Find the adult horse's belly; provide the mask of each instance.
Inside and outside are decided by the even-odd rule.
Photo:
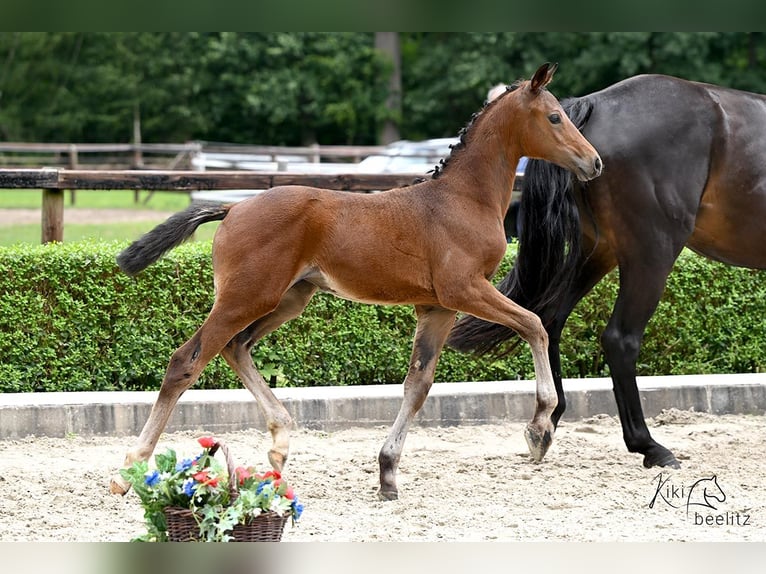
[[[736,266],[766,269],[766,182],[763,187],[756,189],[745,189],[739,186],[706,190],[702,198],[695,223],[695,229],[687,244],[693,250],[709,258]]]

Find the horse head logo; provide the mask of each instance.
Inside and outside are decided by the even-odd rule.
[[[686,506],[688,514],[690,506],[700,506],[716,510],[717,506],[712,502],[723,503],[726,499],[726,495],[718,483],[716,474],[710,477],[698,480],[689,488]]]

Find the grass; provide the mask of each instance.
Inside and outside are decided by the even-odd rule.
[[[64,241],[97,240],[107,241],[118,240],[134,240],[154,227],[162,221],[159,218],[156,222],[149,221],[122,223],[88,224],[73,224],[65,225],[64,232]],[[0,246],[9,246],[21,243],[36,244],[41,243],[41,226],[37,224],[0,226]],[[202,225],[195,233],[194,240],[199,241],[211,240],[217,227],[218,223]]]
[[[65,242],[93,239],[108,241],[115,240],[133,240],[151,229],[164,219],[164,212],[180,211],[189,205],[189,196],[184,193],[162,192],[139,192],[139,202],[136,204],[134,191],[129,190],[101,191],[79,190],[73,198],[71,193],[65,193],[64,238]],[[66,224],[66,212],[80,208],[95,209],[117,209],[158,211],[156,221],[80,224]],[[23,243],[37,244],[41,242],[41,224],[27,224],[0,225],[0,247]],[[0,190],[0,208],[16,208],[39,209],[41,205],[41,190]],[[195,240],[211,240],[218,223],[201,226],[194,235]]]
[[[72,200],[72,192],[65,193],[65,208],[73,207],[92,208],[120,208],[138,210],[171,211],[179,211],[189,205],[189,197],[187,193],[169,192],[155,192],[151,194],[145,191],[139,192],[139,203],[135,202],[134,198],[135,192],[131,190],[116,190],[112,191],[90,190],[78,190],[74,196],[74,204]],[[18,190],[0,190],[0,208],[40,208],[42,200],[42,190]]]

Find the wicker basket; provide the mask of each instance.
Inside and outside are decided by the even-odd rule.
[[[280,542],[288,516],[288,512],[281,516],[274,512],[270,511],[251,519],[247,523],[236,525],[230,533],[234,542]],[[165,507],[164,512],[167,523],[167,530],[169,541],[174,542],[192,542],[199,541],[200,537],[198,520],[190,509],[179,507]],[[225,456],[229,475],[229,488],[232,500],[238,496],[237,477],[234,462],[227,446],[221,441],[217,441],[209,452],[213,455],[220,449]]]

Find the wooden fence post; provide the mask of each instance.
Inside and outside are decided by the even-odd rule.
[[[69,156],[68,167],[70,170],[74,170],[79,169],[78,150],[76,144],[69,144]],[[70,199],[71,205],[75,205],[76,197],[76,190],[72,189],[70,192]]]
[[[47,188],[43,189],[42,204],[42,242],[47,243],[55,241],[59,242],[63,241],[64,192],[60,189]]]

